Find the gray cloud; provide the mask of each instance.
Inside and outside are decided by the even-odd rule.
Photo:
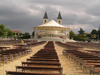
[[[25,32],[27,32],[32,33],[34,25],[35,26],[41,25],[43,20],[44,13],[46,10],[49,18],[49,20],[54,19],[56,22],[58,14],[59,10],[60,10],[63,20],[63,24],[68,27],[72,27],[70,28],[77,33],[77,31],[78,31],[80,27],[84,27],[82,28],[87,32],[91,32],[92,29],[100,27],[99,26],[100,22],[99,22],[100,20],[99,15],[100,17],[100,13],[99,9],[100,5],[100,1],[88,0],[74,0],[76,1],[70,0],[71,1],[67,0],[62,0],[64,1],[60,0],[0,0],[0,22],[1,24],[5,24],[6,26],[7,27],[12,30],[18,30],[24,33]]]
[[[100,13],[99,9],[100,5],[100,1],[98,4],[96,4],[93,6],[86,9],[86,13],[90,14],[94,16],[100,17]]]

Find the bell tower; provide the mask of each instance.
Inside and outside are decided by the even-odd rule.
[[[48,18],[47,13],[46,11],[43,18],[43,24],[44,24],[48,22]]]
[[[62,24],[62,18],[60,12],[59,13],[57,19],[57,23]]]

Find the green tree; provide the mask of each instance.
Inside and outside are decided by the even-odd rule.
[[[21,36],[23,36],[23,34],[21,33],[18,34]]]
[[[74,39],[74,40],[79,41],[85,41],[85,39],[79,36],[75,36]]]
[[[34,38],[34,34],[35,32],[33,30],[32,35],[33,39]]]
[[[83,35],[85,31],[81,28],[80,27],[80,31],[78,31],[81,36],[82,33]]]
[[[6,36],[10,37],[15,35],[13,33],[9,28],[8,28],[6,28]]]
[[[100,30],[98,30],[97,33],[97,37],[99,40],[100,36]]]
[[[72,38],[73,36],[73,39],[75,35],[73,31],[71,29],[70,34],[70,38]]]
[[[87,37],[91,38],[93,36],[90,34],[86,34],[86,38]]]
[[[91,32],[92,35],[97,34],[97,30],[95,29],[94,28]]]
[[[23,39],[29,39],[30,38],[30,34],[27,32],[26,31],[23,35]]]
[[[5,26],[6,25],[2,24],[0,26],[0,37],[5,36],[6,28],[5,30]]]

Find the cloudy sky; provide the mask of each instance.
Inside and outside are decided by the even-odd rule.
[[[86,33],[91,32],[92,29],[98,29],[98,28],[100,25],[100,0],[0,0],[0,24],[4,24],[6,27],[12,30],[18,30],[24,33],[25,32],[29,32],[31,34],[33,30],[33,27],[36,26],[43,24],[43,17],[46,10],[48,15],[49,20],[54,19],[56,22],[58,14],[59,10],[60,11],[63,19],[63,25],[70,28],[71,29],[77,34],[80,28],[80,27],[84,30],[85,30]]]

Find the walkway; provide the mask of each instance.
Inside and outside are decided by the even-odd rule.
[[[75,65],[75,63],[71,60],[70,60],[64,56],[63,56],[62,52],[64,49],[64,48],[59,46],[56,44],[55,43],[55,48],[57,53],[60,60],[61,65],[63,68],[63,74],[70,75],[90,75],[88,74],[87,74],[81,70],[82,69],[78,66],[80,65]]]

